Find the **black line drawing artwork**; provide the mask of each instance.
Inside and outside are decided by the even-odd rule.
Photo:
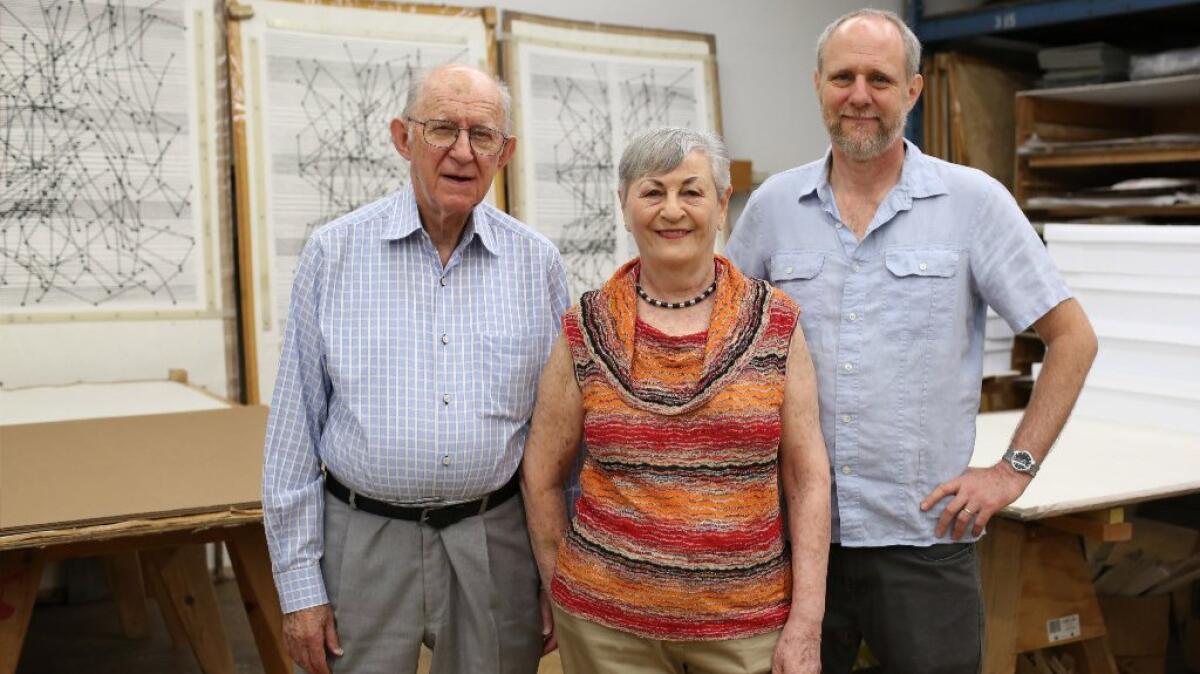
[[[386,58],[375,47],[358,59],[347,42],[343,42],[344,61],[334,66],[327,60],[313,58],[295,60],[299,76],[296,83],[304,89],[300,103],[306,123],[296,135],[297,173],[320,197],[320,209],[306,224],[305,238],[317,227],[397,189],[408,179],[408,164],[399,157],[389,141],[387,129],[390,120],[402,112],[409,87],[421,70],[426,67],[421,48],[400,57]],[[440,62],[465,60],[468,51],[463,50]]]
[[[623,112],[622,116],[625,141],[629,140],[639,132],[658,126],[680,126],[691,127],[695,125],[696,100],[692,84],[694,73],[691,68],[672,68],[670,73],[650,66],[641,72],[626,73],[620,84],[622,94]]]
[[[554,180],[572,199],[572,216],[563,224],[557,245],[563,258],[572,294],[595,287],[612,268],[616,249],[616,221],[613,172],[612,123],[609,111],[608,88],[605,77],[597,64],[591,64],[593,77],[586,82],[570,77],[554,77],[552,98],[558,103],[557,124],[562,136],[553,146]]]
[[[640,131],[662,125],[695,126],[698,117],[693,67],[660,67],[587,61],[579,75],[555,75],[548,78],[553,109],[554,140],[551,173],[553,181],[571,199],[570,212],[555,240],[563,257],[572,296],[600,285],[622,260],[616,260],[619,236],[623,236],[616,197],[617,182],[615,163],[625,144]],[[621,142],[614,142],[613,114],[620,120]]]
[[[8,24],[0,55],[0,308],[15,312],[51,309],[119,308],[133,304],[167,308],[199,300],[194,264],[202,264],[193,214],[186,28],[179,3],[163,0],[140,4],[124,0],[6,0],[0,8],[0,28]]]

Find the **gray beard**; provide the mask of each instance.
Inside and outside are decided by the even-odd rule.
[[[906,127],[908,114],[906,113],[901,119],[899,124],[891,129],[881,129],[876,133],[864,139],[852,137],[844,132],[840,120],[828,128],[831,140],[849,159],[857,161],[865,161],[877,158],[885,152],[896,141],[903,136]]]

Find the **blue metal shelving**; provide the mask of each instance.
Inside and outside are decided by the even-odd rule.
[[[922,18],[922,0],[911,0],[906,19],[924,45],[953,39],[984,35],[996,35],[1019,30],[1065,24],[1086,20],[1118,16],[1139,12],[1199,4],[1194,0],[1038,0],[987,6],[964,12],[926,18]]]

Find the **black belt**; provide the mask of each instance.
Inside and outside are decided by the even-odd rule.
[[[383,517],[420,522],[438,529],[444,528],[465,518],[481,514],[505,502],[519,491],[519,471],[515,473],[505,485],[479,499],[468,502],[444,506],[423,508],[399,505],[371,498],[355,492],[335,478],[332,473],[325,470],[325,489],[336,498],[359,510]]]

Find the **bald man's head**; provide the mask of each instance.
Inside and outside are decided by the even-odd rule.
[[[425,98],[431,85],[464,91],[481,85],[485,88],[494,90],[497,102],[503,111],[503,119],[502,132],[511,133],[511,95],[506,85],[496,77],[473,66],[459,63],[447,63],[419,72],[410,84],[402,116],[408,118],[418,117]]]

